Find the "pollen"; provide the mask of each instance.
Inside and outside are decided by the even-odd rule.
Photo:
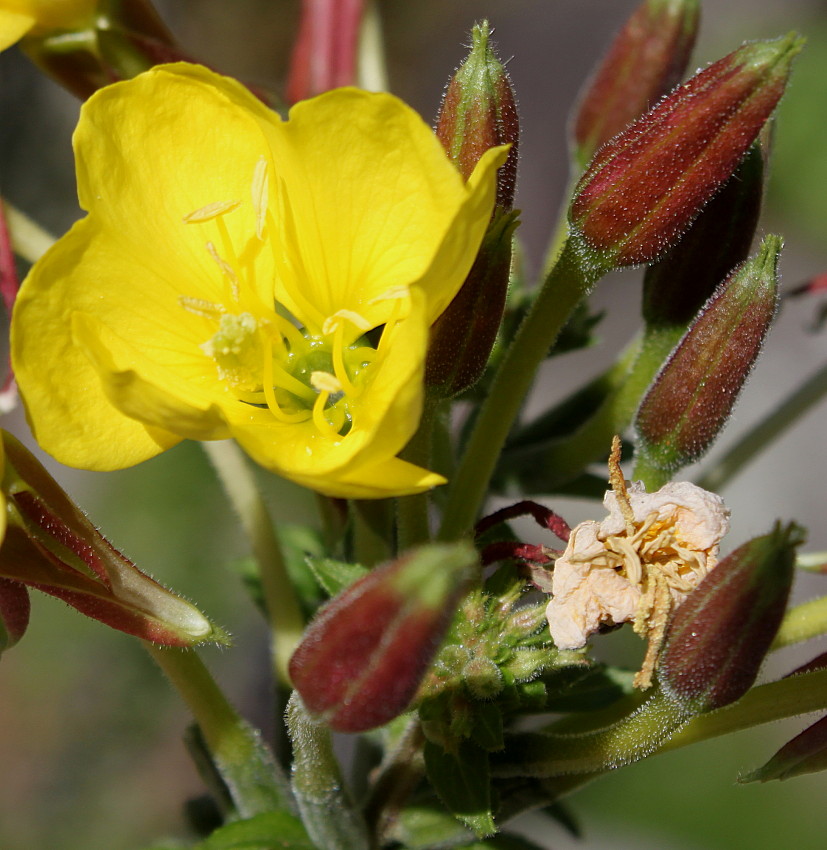
[[[313,371],[310,377],[310,381],[313,388],[320,392],[325,392],[331,394],[342,392],[342,384],[333,374],[323,371]]]

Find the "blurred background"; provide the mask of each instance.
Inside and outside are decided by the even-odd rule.
[[[202,790],[180,740],[188,715],[136,641],[83,618],[49,597],[35,596],[29,632],[0,662],[0,850],[142,850],[160,836],[187,837],[181,803]],[[567,182],[566,116],[586,75],[636,2],[622,0],[383,0],[382,7],[392,88],[431,121],[438,108],[443,86],[463,55],[470,26],[483,16],[490,19],[520,100],[522,129],[517,205],[523,211],[521,232],[530,266],[538,267]],[[785,847],[822,850],[827,832],[826,778],[819,775],[763,786],[735,786],[738,773],[760,765],[805,722],[759,729],[637,764],[587,787],[570,801],[584,831],[581,843],[528,817],[523,826],[548,848],[669,848],[673,850],[760,850]],[[236,637],[232,650],[206,650],[206,659],[247,718],[271,731],[266,638],[262,623],[246,596],[237,573],[246,551],[233,517],[199,445],[187,443],[137,468],[109,474],[81,473],[50,464],[51,470],[114,543],[146,571],[195,601]],[[779,116],[768,203],[761,229],[787,238],[782,270],[787,288],[827,269],[827,151],[824,106],[827,101],[827,4],[821,0],[732,0],[705,5],[696,63],[699,67],[750,40],[797,30],[809,38]],[[70,140],[79,105],[12,49],[0,56],[0,187],[4,196],[57,235],[77,217]],[[824,405],[801,421],[722,492],[734,514],[729,548],[767,530],[776,518],[796,518],[810,529],[810,550],[827,549]],[[171,0],[157,5],[187,50],[224,72],[280,90],[298,17],[298,0]],[[827,359],[827,335],[810,331],[818,299],[786,304],[758,367],[710,460]],[[640,271],[603,280],[593,300],[610,315],[599,327],[600,346],[549,363],[530,404],[536,410],[605,367],[634,332],[638,316]],[[269,478],[264,481],[275,515],[285,524],[312,520],[313,499],[296,487]],[[585,502],[554,500],[547,503],[573,523],[602,514]],[[825,648],[821,645],[775,659],[767,674],[780,674]],[[801,598],[827,591],[827,579],[812,579],[796,588]],[[25,439],[26,424],[18,411],[2,424]]]

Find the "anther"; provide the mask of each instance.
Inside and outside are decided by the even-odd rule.
[[[183,222],[189,224],[207,222],[234,210],[240,206],[241,201],[236,200],[226,201],[214,202],[183,216]]]
[[[230,282],[232,293],[234,300],[238,301],[239,295],[239,284],[237,276],[233,269],[219,254],[213,243],[208,241],[206,247],[212,258]]]
[[[267,163],[264,157],[261,157],[256,164],[254,171],[251,191],[253,208],[256,216],[256,234],[258,239],[263,241],[268,204],[268,196],[269,180],[267,170]]]

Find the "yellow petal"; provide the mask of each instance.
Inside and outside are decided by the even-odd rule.
[[[14,44],[20,39],[31,29],[35,22],[35,18],[30,14],[14,11],[4,10],[0,10],[0,51],[4,50]]]
[[[185,380],[174,370],[150,361],[128,342],[118,336],[92,316],[76,313],[72,317],[72,331],[76,344],[86,355],[98,373],[104,393],[115,408],[125,415],[152,427],[173,431],[179,436],[197,440],[227,439],[229,432],[218,406],[193,382]]]
[[[95,275],[85,276],[83,261],[91,258],[90,269],[93,273],[98,269],[94,259],[96,242],[90,246],[90,223],[82,220],[35,265],[20,291],[15,307],[11,338],[13,364],[33,433],[42,447],[63,463],[89,469],[115,469],[133,465],[151,457],[179,442],[180,436],[143,425],[115,409],[106,396],[96,371],[86,356],[75,344],[71,334],[71,313],[86,303],[101,302],[102,296],[92,285]]]
[[[433,264],[448,231],[459,218],[463,224],[466,261],[439,262],[439,273],[449,272],[449,277],[439,280],[436,273],[427,276],[426,292],[444,306],[458,289],[475,254],[493,204],[494,181],[485,169],[489,186],[476,197],[447,158],[432,130],[415,112],[394,96],[341,88],[295,106],[270,140],[279,169],[278,210],[286,235],[277,297],[297,316],[317,324],[344,307],[358,312],[375,324],[383,319],[389,305],[376,299],[388,291],[423,279]],[[466,217],[476,215],[481,221],[467,227]],[[312,304],[301,296],[312,286]]]
[[[259,299],[272,306],[273,256],[257,236],[256,213],[250,198],[255,174],[262,157],[271,166],[264,125],[279,120],[239,84],[197,66],[173,65],[156,68],[134,79],[101,89],[84,105],[74,139],[80,204],[110,238],[116,239],[159,279],[166,279],[177,295],[197,297],[221,304],[230,298],[228,281],[215,256],[221,259],[258,290]],[[184,221],[186,217],[212,206],[236,202],[225,214],[205,220]]]

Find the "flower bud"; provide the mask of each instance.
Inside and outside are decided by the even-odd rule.
[[[683,332],[719,284],[735,266],[747,259],[760,213],[763,193],[764,159],[760,146],[756,143],[750,149],[732,176],[702,211],[681,240],[661,259],[647,268],[644,278],[642,312],[648,331],[671,329]]]
[[[302,0],[302,9],[299,30],[292,54],[286,92],[287,101],[291,104],[341,86],[355,85],[357,81],[357,62],[359,35],[364,4],[363,0]]]
[[[31,587],[61,599],[82,613],[123,632],[167,646],[190,646],[209,641],[227,643],[227,637],[191,604],[165,588],[140,571],[99,533],[27,449],[8,433],[2,432],[2,457],[0,463],[9,519],[0,551],[0,578]]]
[[[477,163],[486,151],[498,145],[510,144],[511,148],[506,163],[499,169],[496,206],[506,211],[512,209],[516,182],[519,133],[519,122],[514,94],[508,74],[491,47],[489,39],[491,31],[487,20],[472,28],[472,46],[468,56],[448,84],[437,121],[436,134],[448,154],[466,180],[470,177]]]
[[[658,667],[658,679],[663,690],[678,703],[697,713],[722,707],[740,698],[752,685],[784,615],[794,570],[795,550],[804,540],[804,530],[792,523],[783,528],[779,522],[770,534],[754,539],[743,545],[719,563],[677,609],[667,631]]]
[[[512,145],[505,163],[498,171],[495,211],[475,262],[462,288],[432,327],[426,369],[426,385],[445,397],[457,395],[471,387],[483,375],[502,320],[512,262],[512,237],[518,222],[512,211],[516,181],[519,124],[514,94],[507,72],[490,45],[490,28],[486,20],[472,28],[472,46],[468,56],[449,82],[437,120],[436,135],[464,178],[468,180],[481,157],[490,148],[505,144]]]
[[[639,438],[639,452],[643,462],[660,470],[675,470],[700,458],[710,446],[725,423],[756,359],[777,308],[777,264],[782,242],[778,236],[767,236],[756,256],[734,270],[716,290],[664,364],[641,402],[635,423]]]
[[[309,712],[327,722],[334,730],[357,733],[386,723],[407,709],[450,623],[458,602],[479,570],[475,549],[465,543],[452,545],[427,545],[373,570],[324,606],[310,624],[290,663],[289,673]]]
[[[782,780],[805,774],[827,770],[827,717],[823,717],[784,745],[765,765],[738,779],[740,783],[763,782],[777,779]]]
[[[16,644],[25,632],[29,621],[30,605],[27,589],[23,584],[0,577],[0,653]]]
[[[653,262],[672,246],[735,169],[773,111],[784,90],[793,58],[802,50],[803,40],[793,34],[776,40],[747,44],[695,75],[601,148],[576,188],[570,210],[570,227],[592,259],[607,268]]]
[[[584,92],[572,124],[573,145],[577,162],[583,167],[598,148],[645,112],[663,95],[679,82],[686,70],[697,35],[700,13],[699,0],[643,0],[623,26]]]

